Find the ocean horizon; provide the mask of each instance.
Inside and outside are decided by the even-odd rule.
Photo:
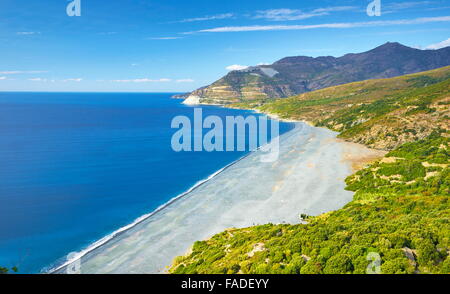
[[[44,272],[64,262],[67,254],[84,250],[95,242],[159,208],[231,163],[248,154],[250,150],[229,152],[173,152],[170,141],[175,130],[170,127],[172,118],[178,115],[193,116],[193,107],[182,105],[182,100],[170,98],[175,93],[49,92],[0,92],[0,130],[2,134],[0,141],[0,246],[0,264],[10,267],[17,266],[22,274]],[[253,112],[212,106],[202,106],[204,116],[215,115],[220,117],[258,115]],[[293,124],[280,122],[280,135],[294,128]]]

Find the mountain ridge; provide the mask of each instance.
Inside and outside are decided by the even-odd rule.
[[[373,79],[330,87],[282,99],[253,101],[230,104],[225,107],[245,109],[251,109],[274,116],[281,119],[302,121],[306,121],[315,126],[326,127],[340,133],[339,137],[357,143],[361,143],[371,148],[383,150],[391,150],[405,143],[422,139],[439,129],[450,131],[448,120],[450,114],[448,105],[450,98],[450,66],[432,70],[386,79]]]
[[[389,78],[409,74],[430,70],[450,65],[450,47],[433,50],[422,50],[408,47],[396,42],[389,42],[370,50],[360,53],[349,53],[340,57],[326,56],[315,57],[301,56],[292,56],[283,58],[269,65],[252,66],[242,70],[232,71],[210,85],[202,87],[188,94],[179,96],[175,98],[187,98],[185,104],[217,104],[224,105],[232,103],[264,99],[284,98],[333,86],[371,79]]]

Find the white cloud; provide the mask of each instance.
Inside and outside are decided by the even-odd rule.
[[[180,39],[184,37],[155,37],[153,38],[148,38],[146,39],[155,40],[171,40]]]
[[[429,17],[410,19],[383,21],[354,22],[346,23],[330,23],[311,25],[265,25],[243,26],[238,26],[220,27],[196,31],[195,33],[209,33],[232,32],[268,31],[293,30],[305,30],[325,28],[338,29],[365,27],[387,26],[402,25],[409,25],[430,23],[439,22],[450,22],[450,16],[443,16],[441,17]]]
[[[439,7],[434,7],[426,8],[423,10],[430,11],[440,10],[449,9],[450,7],[450,6],[437,6]]]
[[[194,18],[190,18],[179,21],[180,22],[191,22],[204,21],[213,20],[228,19],[233,17],[235,15],[231,13],[223,13],[225,14],[221,14],[209,16]]]
[[[39,32],[28,31],[24,31],[22,32],[18,32],[15,34],[20,35],[29,35],[42,34]]]
[[[356,9],[356,7],[350,6],[338,6],[336,7],[328,7],[315,9],[309,12],[305,12],[301,10],[295,9],[290,9],[286,8],[257,11],[254,17],[256,19],[264,19],[274,21],[286,21],[301,20],[319,16],[327,15],[331,12],[346,11]]]
[[[30,81],[37,82],[53,82],[51,83],[60,82],[80,82],[84,79],[80,78],[71,78],[59,80],[53,79],[49,79],[37,77],[38,78],[31,78],[27,79]]]
[[[6,80],[8,78],[6,77],[2,76],[4,77],[0,77],[0,80]]]
[[[261,66],[270,65],[270,63],[265,63],[261,62],[263,63],[258,63],[257,66]]]
[[[192,79],[179,79],[177,80],[176,81],[176,82],[181,83],[190,83],[195,81]]]
[[[161,79],[154,79],[143,78],[139,79],[135,79],[117,80],[113,80],[113,82],[126,83],[140,83],[157,82],[169,82],[172,80],[170,79],[163,78]]]
[[[411,9],[415,9],[417,10],[419,6],[426,6],[430,5],[437,6],[441,6],[440,4],[435,2],[436,1],[408,1],[404,2],[401,2],[382,4],[382,13],[385,14],[390,14],[394,13],[403,12],[406,10]],[[429,8],[423,7],[419,9],[426,10],[430,9]]]
[[[355,10],[359,8],[355,6],[334,6],[336,7],[331,7],[319,8],[312,11],[316,13],[325,12],[333,12],[348,11]]]
[[[401,10],[419,6],[427,5],[432,4],[437,4],[433,1],[409,1],[405,2],[402,2],[392,3],[384,6],[385,9],[392,10]]]
[[[41,73],[45,73],[48,71],[3,71],[1,72],[0,73],[1,74],[7,75],[16,74],[34,74]]]
[[[435,44],[432,44],[426,47],[425,49],[439,49],[444,48],[450,46],[450,38],[448,39],[443,41]]]
[[[64,82],[72,82],[70,81],[76,82],[80,82],[84,79],[80,78],[71,78],[62,80]]]
[[[249,66],[239,65],[229,65],[231,66],[227,66],[226,69],[230,71],[241,70],[247,69],[248,67]]]
[[[358,8],[354,6],[336,6],[334,7],[330,7],[318,8],[311,11],[305,12],[301,10],[285,8],[275,9],[261,10],[257,11],[255,15],[250,17],[257,19],[264,19],[274,21],[299,20],[305,19],[317,16],[327,15],[332,12],[346,11],[350,10],[354,10]],[[191,22],[206,21],[215,20],[228,19],[236,17],[236,15],[232,13],[224,13],[215,15],[193,18],[188,18],[176,22]]]
[[[270,9],[272,10],[257,11],[257,14],[253,17],[256,19],[264,19],[274,21],[285,21],[300,20],[309,18],[317,16],[326,15],[327,13],[326,12],[310,13],[305,13],[300,10],[290,9]]]

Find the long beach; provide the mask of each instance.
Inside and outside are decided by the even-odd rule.
[[[268,163],[260,161],[264,153],[260,150],[251,153],[183,196],[147,218],[121,232],[103,244],[90,251],[81,258],[81,273],[164,273],[175,257],[186,253],[195,241],[209,238],[215,234],[232,227],[240,228],[264,223],[300,223],[299,214],[316,215],[341,208],[352,199],[353,193],[345,190],[345,178],[353,173],[352,165],[356,162],[377,156],[377,152],[360,145],[346,142],[336,139],[337,133],[321,128],[312,127],[304,123],[297,123],[294,129],[280,137],[280,155],[277,161]]]

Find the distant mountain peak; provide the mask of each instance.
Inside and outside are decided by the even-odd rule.
[[[314,59],[313,57],[305,56],[290,56],[288,57],[282,58],[282,59],[274,63],[275,64],[289,63],[294,62],[306,62]]]
[[[410,47],[409,47],[397,42],[388,42],[375,48],[370,51],[385,50],[418,50]]]
[[[380,46],[381,47],[385,46],[394,47],[406,47],[410,48],[409,47],[402,44],[398,42],[386,42],[386,43]]]
[[[396,42],[388,42],[367,52],[347,54],[338,58],[329,56],[316,58],[305,56],[296,56],[286,57],[270,65],[253,67],[239,71],[233,71],[209,86],[203,87],[191,93],[193,100],[208,104],[224,104],[261,99],[282,98],[337,85],[370,79],[387,78],[434,69],[450,65],[450,47],[438,50],[420,50],[409,47]]]

